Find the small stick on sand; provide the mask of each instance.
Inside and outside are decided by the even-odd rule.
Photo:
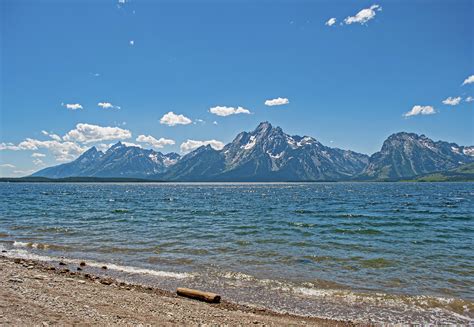
[[[187,297],[210,303],[219,303],[221,298],[220,295],[214,294],[216,293],[205,292],[197,290],[186,288],[178,288],[177,290],[177,294],[181,296]]]

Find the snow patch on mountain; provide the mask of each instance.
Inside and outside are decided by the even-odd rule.
[[[463,149],[463,153],[466,155],[470,156],[474,156],[474,146],[468,146],[470,147],[466,147]]]
[[[280,159],[285,153],[285,151],[283,151],[275,155],[270,152],[271,151],[266,151],[266,152],[271,158],[276,159]]]
[[[178,161],[178,159],[171,159],[167,157],[165,157],[163,161],[164,166],[167,167],[171,166],[177,163]]]
[[[300,140],[300,141],[296,143],[298,147],[305,146],[303,145],[310,144],[315,143],[315,142],[314,138],[306,136],[304,137]]]
[[[241,147],[242,148],[246,150],[249,150],[253,148],[256,144],[256,136],[252,135],[251,137],[250,135],[250,139],[249,142]]]
[[[460,153],[460,149],[456,147],[451,146],[453,147],[451,147],[452,152],[459,154]]]

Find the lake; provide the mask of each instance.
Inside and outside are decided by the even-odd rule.
[[[185,184],[181,183],[111,184],[0,183],[0,246],[10,255],[54,261],[61,257],[72,263],[84,259],[90,261],[92,269],[108,264],[107,274],[171,290],[181,285],[219,292],[224,298],[241,303],[266,307],[279,311],[324,317],[358,320],[363,317],[382,322],[423,322],[472,323],[474,294],[474,183],[247,183]]]

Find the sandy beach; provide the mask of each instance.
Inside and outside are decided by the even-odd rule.
[[[218,304],[210,304],[180,297],[173,293],[149,287],[124,283],[113,279],[91,275],[80,271],[73,271],[46,263],[31,260],[15,259],[0,256],[0,325],[98,325],[134,325],[145,324],[165,326],[172,325],[225,325],[229,326],[244,325],[299,326],[354,326],[352,322],[346,322],[281,314],[267,310],[251,308],[225,301],[225,294],[221,294],[224,299]]]

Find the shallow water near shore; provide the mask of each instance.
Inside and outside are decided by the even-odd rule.
[[[387,322],[425,322],[472,323],[474,276],[474,189],[472,183],[363,183],[199,184],[15,184],[1,183],[0,188],[0,247],[8,250],[8,255],[30,257],[54,261],[60,258],[73,265],[84,259],[89,261],[88,269],[98,269],[104,264],[108,264],[107,274],[171,290],[181,285],[219,292],[228,300],[299,314],[342,319]]]

